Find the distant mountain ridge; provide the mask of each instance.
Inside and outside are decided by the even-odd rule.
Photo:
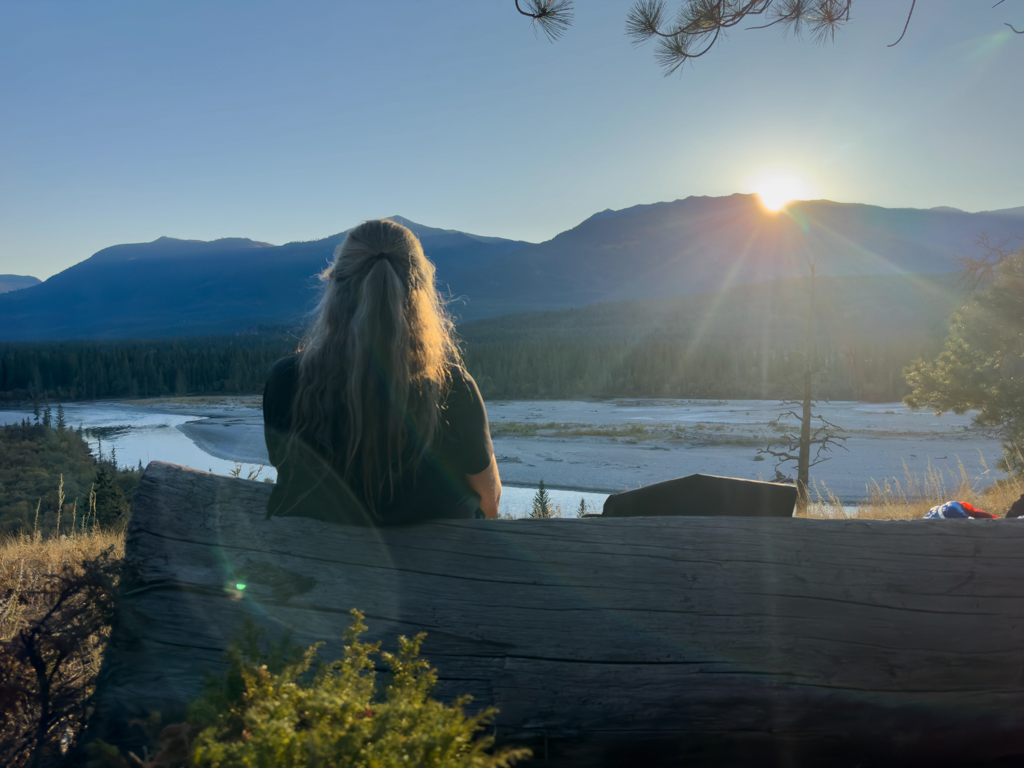
[[[598,213],[554,238],[472,272],[462,290],[474,298],[464,315],[471,319],[520,311],[582,306],[598,301],[655,298],[720,291],[735,285],[796,277],[806,274],[808,261],[817,260],[819,275],[923,274],[953,272],[959,268],[953,257],[977,252],[976,238],[983,233],[998,241],[1024,236],[1024,212],[969,213],[945,210],[892,209],[827,201],[800,201],[775,214],[765,211],[753,194],[718,198],[698,197]]]
[[[327,266],[336,246],[344,240],[347,231],[320,240],[273,245],[242,238],[228,238],[209,242],[162,237],[149,243],[117,245],[102,250],[29,290],[0,296],[0,340],[48,340],[94,338],[132,338],[227,334],[261,324],[298,323],[315,304],[318,273]],[[392,217],[414,230],[443,276],[512,252],[526,243],[421,226],[401,217]]]
[[[974,253],[979,234],[998,242],[1024,236],[1024,208],[978,213],[948,209],[893,209],[820,200],[795,202],[779,213],[767,213],[754,195],[702,197],[602,211],[548,241],[536,244],[425,226],[401,217],[391,217],[415,231],[435,264],[442,292],[460,298],[450,308],[463,321],[514,313],[576,307],[602,302],[716,293],[734,286],[803,277],[809,260],[817,260],[819,274],[832,276],[942,274],[958,270],[954,256]],[[38,285],[0,296],[0,340],[151,337],[233,333],[250,326],[300,322],[315,300],[318,275],[347,231],[320,240],[274,245],[241,238],[201,241],[160,238],[150,243],[111,246]]]
[[[25,288],[40,284],[42,282],[37,278],[30,276],[12,275],[8,274],[4,275],[0,274],[0,294]]]

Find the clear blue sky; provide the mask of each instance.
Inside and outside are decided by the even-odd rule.
[[[1011,0],[993,9],[991,0],[936,0],[920,4],[906,39],[892,50],[910,0],[855,0],[853,20],[830,46],[784,36],[775,31],[739,31],[679,76],[663,78],[648,48],[633,49],[622,31],[631,0],[579,0],[575,24],[556,45],[536,36],[509,0],[276,0],[0,0],[0,272],[47,277],[109,245],[168,236],[198,239],[243,236],[275,243],[324,237],[369,218],[399,214],[424,224],[536,241],[550,238],[599,210],[687,197],[749,191],[759,175],[774,168],[803,178],[814,197],[898,207],[956,206],[970,211],[1024,206],[1024,36],[1013,36],[1004,21],[1024,28],[1024,1]]]

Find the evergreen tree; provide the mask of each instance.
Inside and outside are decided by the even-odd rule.
[[[553,517],[553,511],[551,507],[550,497],[546,489],[543,479],[541,478],[538,489],[532,501],[532,509],[530,517],[536,519],[546,519]]]
[[[580,503],[579,507],[577,511],[577,517],[580,518],[584,517],[589,511],[585,498],[581,497]]]
[[[58,403],[56,424],[58,431],[63,432],[66,428],[67,424],[64,410],[62,404]]]
[[[176,373],[174,389],[174,395],[183,396],[188,394],[188,384],[186,376],[183,370],[179,369]]]
[[[38,400],[33,399],[33,403],[34,423],[38,426],[40,423],[40,409],[39,405]]]
[[[44,407],[43,414],[42,422],[44,426],[48,428],[51,427],[52,415],[51,408],[47,402]]]
[[[115,483],[108,468],[102,465],[97,471],[94,482],[96,517],[98,524],[104,527],[108,527],[118,522],[128,511],[129,506],[124,493],[120,486]]]

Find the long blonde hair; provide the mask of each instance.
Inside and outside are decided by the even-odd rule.
[[[450,368],[462,365],[451,322],[435,287],[435,267],[424,255],[420,242],[409,229],[389,220],[372,220],[354,228],[336,249],[334,261],[320,276],[326,286],[300,348],[297,388],[292,408],[292,435],[319,450],[374,512],[377,498],[389,498],[402,471],[418,464],[438,433],[442,401],[450,384]]]

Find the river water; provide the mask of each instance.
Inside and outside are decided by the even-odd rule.
[[[518,517],[528,512],[539,481],[545,480],[553,505],[564,515],[575,516],[583,499],[590,511],[599,512],[607,494],[697,472],[755,479],[773,479],[775,463],[759,459],[757,450],[774,432],[769,423],[780,411],[776,401],[605,400],[601,401],[488,402],[496,455],[504,484],[501,511]],[[830,459],[812,469],[812,480],[849,505],[865,497],[872,483],[898,482],[904,487],[931,474],[955,486],[962,469],[980,486],[998,478],[994,465],[1001,453],[999,441],[972,426],[969,416],[912,412],[900,403],[873,404],[849,402],[821,404],[822,415],[845,428],[847,450],[836,450]],[[68,424],[82,429],[94,452],[115,453],[119,465],[134,465],[159,459],[217,473],[275,479],[276,473],[267,463],[258,398],[190,398],[154,401],[73,403],[64,405]],[[32,417],[31,406],[0,409],[0,424]]]

